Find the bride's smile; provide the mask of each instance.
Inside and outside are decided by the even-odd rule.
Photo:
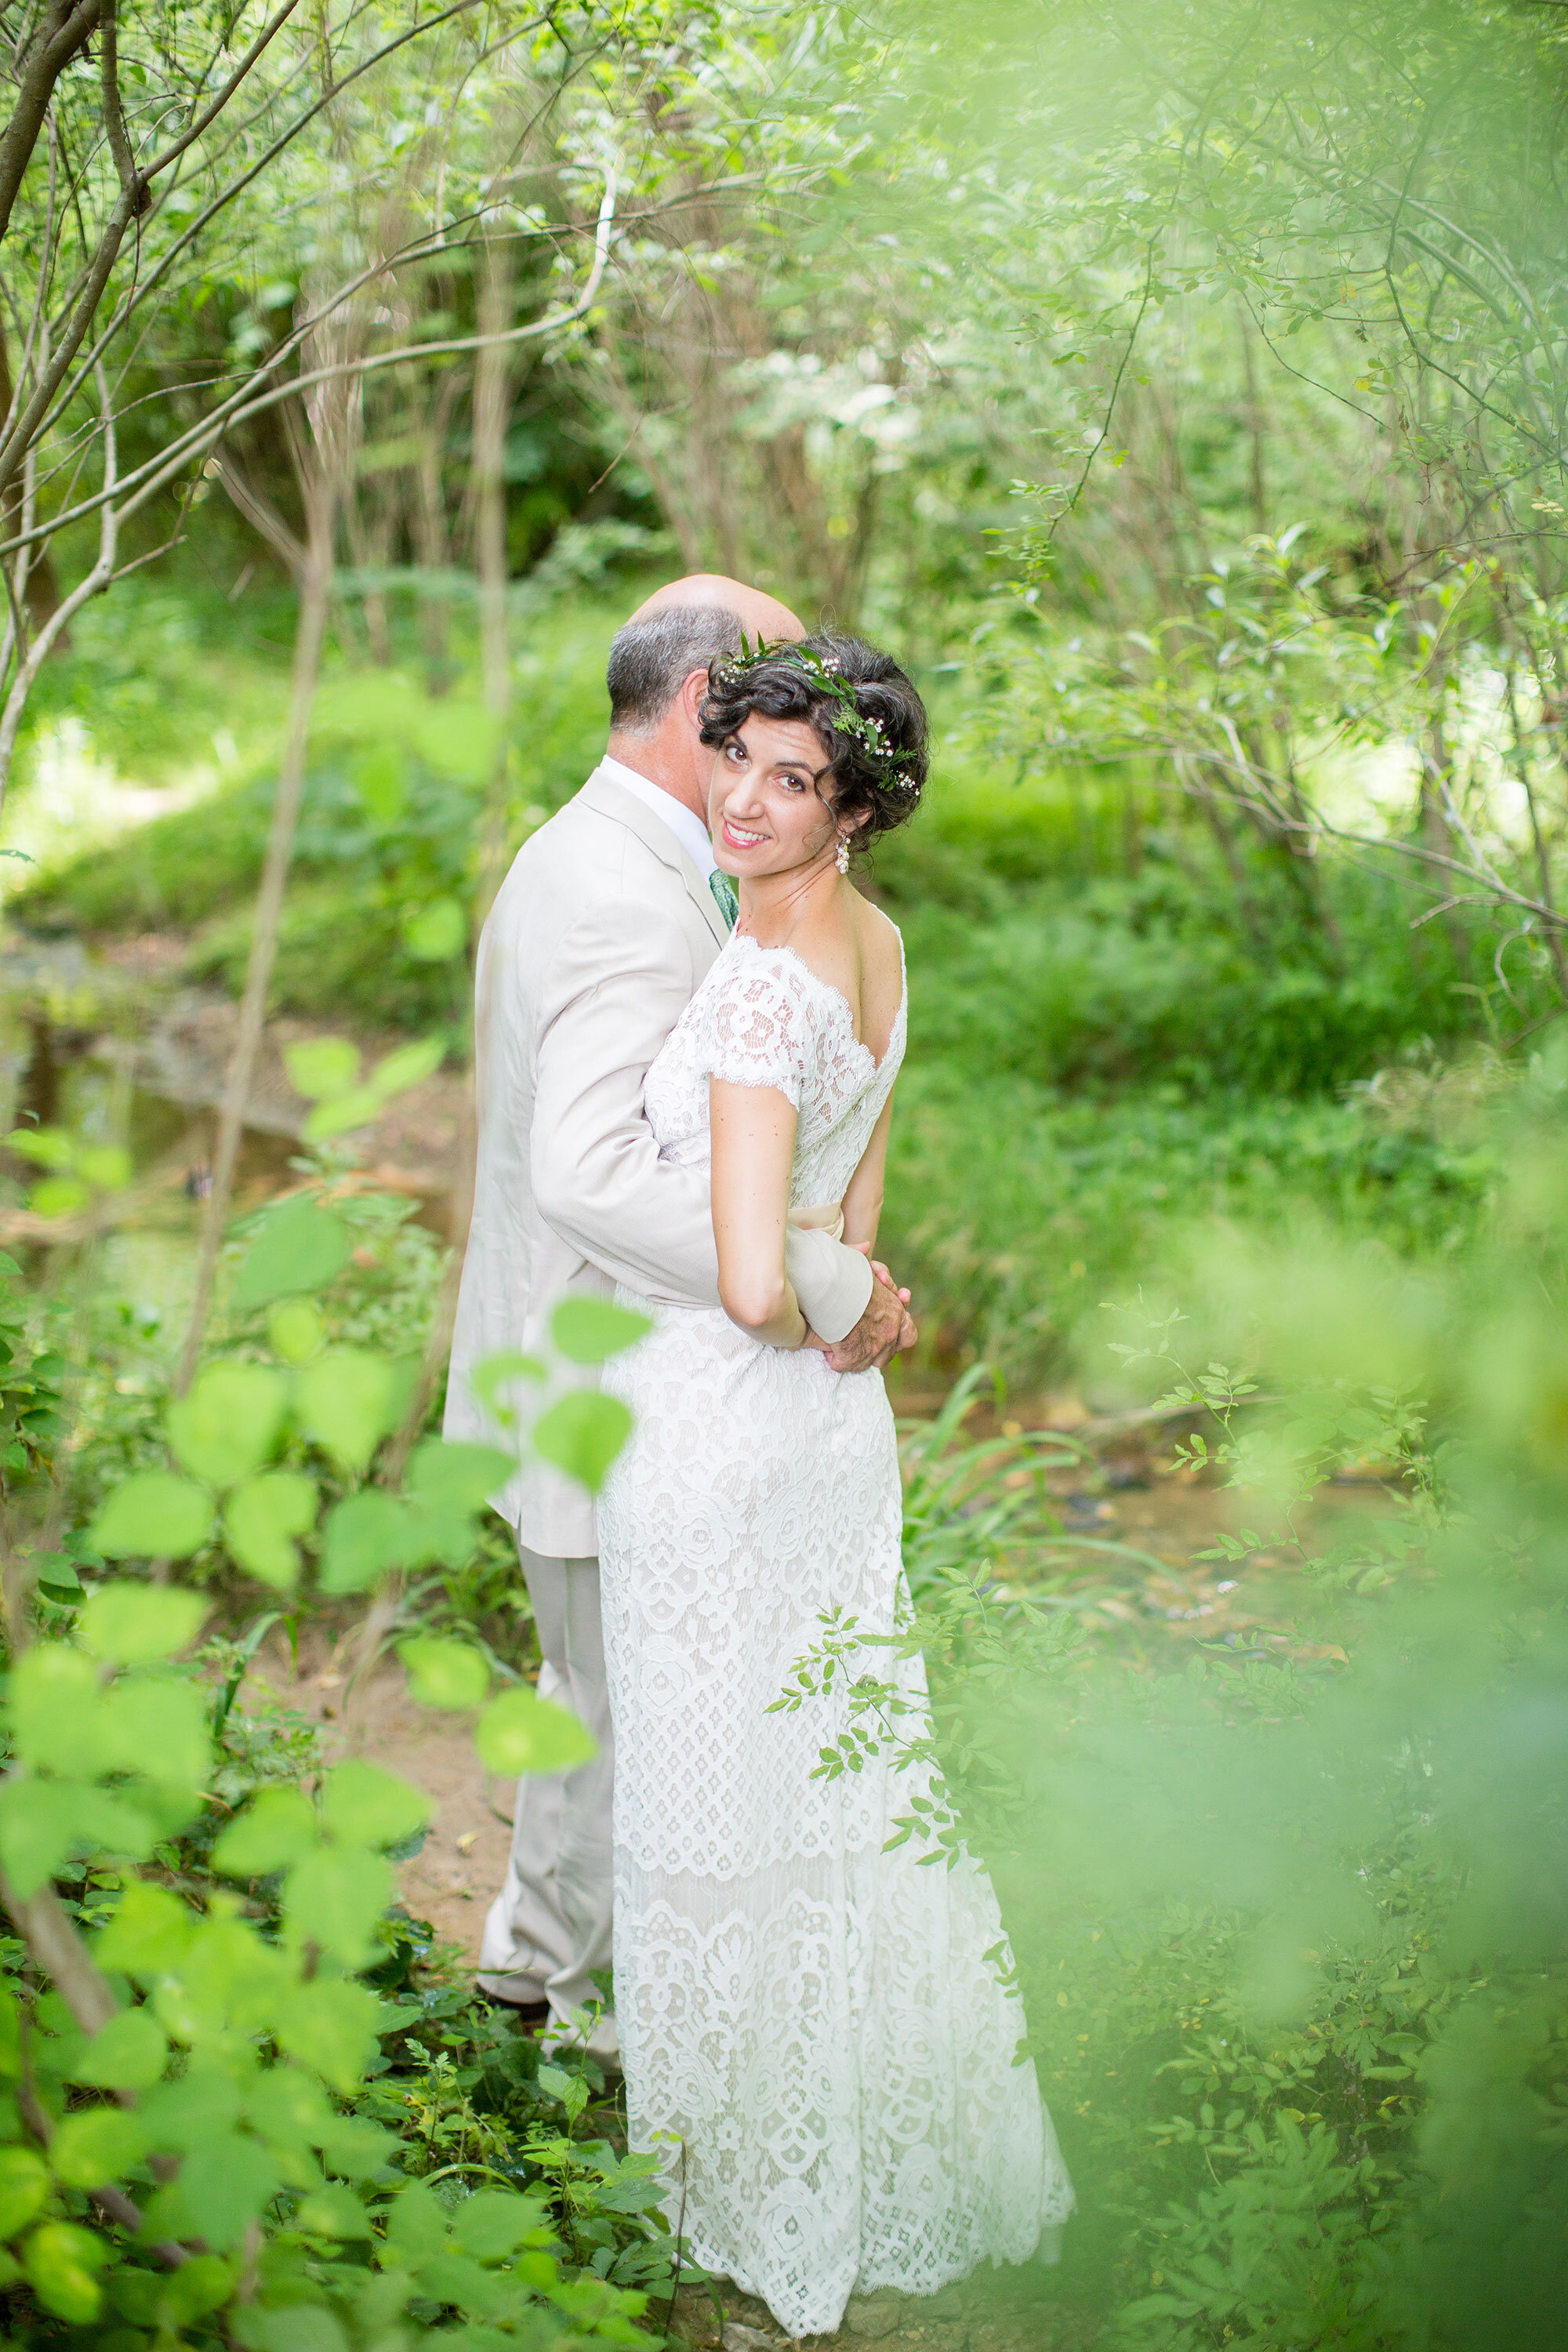
[[[822,740],[814,728],[801,721],[773,719],[755,712],[717,750],[710,788],[710,824],[718,865],[737,877],[756,878],[829,861],[837,837],[836,817],[823,797],[822,783],[830,772]]]

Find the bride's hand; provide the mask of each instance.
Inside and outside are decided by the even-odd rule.
[[[859,1323],[839,1342],[826,1350],[830,1368],[838,1372],[856,1372],[871,1368],[884,1369],[894,1354],[913,1345],[919,1334],[907,1310],[910,1294],[897,1286],[885,1265],[872,1260],[874,1279],[871,1297]]]

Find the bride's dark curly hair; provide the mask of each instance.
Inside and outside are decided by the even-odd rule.
[[[927,722],[922,700],[909,677],[890,657],[854,636],[824,630],[802,641],[781,641],[742,655],[718,656],[709,669],[709,689],[700,709],[700,740],[716,748],[731,739],[752,715],[805,722],[819,737],[830,768],[831,809],[838,818],[864,815],[851,840],[857,849],[907,821],[920,803],[928,774]]]

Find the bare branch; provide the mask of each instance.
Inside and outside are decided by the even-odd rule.
[[[45,659],[78,610],[110,585],[114,574],[121,514],[114,501],[118,444],[106,373],[100,364],[98,371],[104,456],[104,502],[100,510],[100,549],[97,562],[73,592],[63,600],[38,632],[18,667],[0,721],[0,809],[4,806],[19,727],[30,692]]]
[[[99,22],[101,0],[79,0],[75,7],[55,0],[32,44],[24,67],[21,89],[14,112],[0,139],[0,239],[5,235],[23,177],[39,135],[55,87],[68,64],[80,50]]]

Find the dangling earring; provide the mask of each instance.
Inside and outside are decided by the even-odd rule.
[[[839,877],[847,877],[849,867],[850,852],[849,847],[849,836],[847,832],[839,835],[835,862]]]

